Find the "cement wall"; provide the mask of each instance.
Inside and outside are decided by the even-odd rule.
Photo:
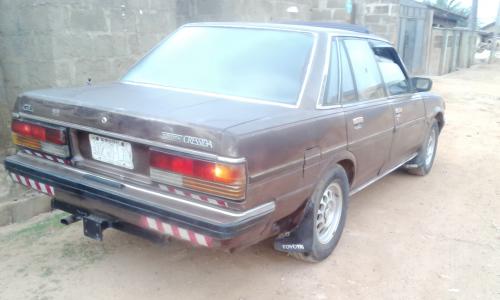
[[[10,145],[10,135],[8,127],[10,112],[17,95],[23,91],[41,88],[75,86],[85,84],[90,77],[93,82],[103,82],[116,80],[138,59],[165,36],[179,26],[188,22],[209,21],[249,21],[264,22],[295,19],[307,20],[311,19],[313,0],[300,1],[270,0],[121,0],[112,1],[92,0],[79,1],[74,0],[0,0],[0,156]],[[286,12],[289,6],[297,6],[298,13]]]
[[[0,63],[0,158],[4,155],[10,140],[10,134],[7,129],[8,127],[8,122],[10,114],[9,106],[7,100],[3,73],[3,69]]]
[[[370,31],[387,39],[396,45],[398,40],[400,0],[353,0],[351,12],[347,8],[348,0],[142,0],[11,0],[0,0],[0,153],[10,146],[10,136],[8,127],[10,111],[17,95],[23,91],[41,88],[84,85],[89,77],[94,82],[104,82],[118,79],[128,67],[167,34],[182,24],[201,21],[243,21],[266,22],[297,19],[302,20],[350,22],[366,26]],[[298,13],[287,12],[288,7],[297,6]]]
[[[177,25],[180,26],[186,23],[194,22],[215,21],[231,21],[254,22],[270,22],[284,20],[309,20],[311,17],[311,8],[314,0],[255,0],[251,1],[245,0],[179,0],[177,3]],[[298,13],[293,13],[287,12],[287,8],[294,6],[298,8]]]
[[[470,67],[472,64],[471,53],[474,53],[476,48],[476,41],[479,40],[479,35],[466,29],[452,28],[453,29],[437,28],[432,28],[430,51],[430,55],[427,64],[428,67],[427,74],[432,75],[441,75],[456,71],[457,69]]]
[[[400,0],[365,0],[363,4],[364,7],[360,18],[359,23],[365,26],[373,33],[385,38],[395,45],[397,45],[398,39],[398,34],[400,18]]]

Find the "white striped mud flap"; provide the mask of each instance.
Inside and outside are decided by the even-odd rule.
[[[178,226],[166,223],[158,219],[150,217],[142,217],[142,222],[143,226],[147,228],[164,234],[181,240],[187,241],[196,246],[202,246],[210,248],[213,247],[213,240],[211,237],[201,234],[195,232],[187,229],[182,228]]]
[[[55,196],[54,187],[52,186],[30,178],[26,176],[21,175],[14,173],[10,172],[10,176],[14,182],[21,184],[25,186],[46,194],[50,196]]]

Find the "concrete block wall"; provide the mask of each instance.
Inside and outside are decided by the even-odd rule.
[[[7,129],[9,125],[10,113],[9,105],[7,102],[6,92],[3,73],[3,69],[0,64],[0,158],[6,154],[7,149],[10,144],[10,134]]]
[[[264,22],[295,19],[310,20],[312,0],[123,0],[84,0],[0,0],[0,155],[5,154],[6,150],[11,147],[9,127],[10,112],[17,95],[23,91],[42,88],[76,86],[86,84],[88,78],[92,78],[92,82],[105,82],[119,79],[130,66],[170,32],[184,23],[202,21],[253,21]],[[286,9],[292,6],[298,7],[298,13],[289,13]]]
[[[334,20],[340,22],[345,22],[350,23],[354,21],[353,17],[355,13],[351,12],[348,12],[346,8],[346,0],[315,0],[312,7],[311,14],[311,20],[316,21],[329,21]],[[356,5],[362,4],[362,1],[357,1]]]
[[[385,38],[394,44],[397,44],[400,16],[399,12],[400,8],[400,0],[364,0],[363,7],[362,20],[359,21],[373,33]]]
[[[457,28],[451,29],[433,27],[432,29],[430,57],[428,73],[430,75],[441,75],[449,73],[461,68],[467,68],[471,66],[470,57],[470,50],[475,51],[474,45],[471,41],[478,39],[479,35],[476,33],[472,33],[466,28],[461,29]]]
[[[0,0],[0,152],[4,152],[10,145],[8,122],[10,112],[17,95],[23,91],[41,88],[84,85],[89,77],[94,82],[104,82],[118,79],[130,66],[148,50],[176,27],[176,0],[120,0],[112,1],[90,0],[81,1],[71,0],[22,0],[16,1]]]
[[[121,77],[127,68],[170,32],[179,26],[188,22],[211,21],[230,21],[269,22],[294,19],[303,20],[352,22],[366,26],[372,31],[394,42],[397,38],[399,0],[353,0],[353,13],[349,14],[346,9],[346,0],[105,0],[0,0],[0,156],[10,145],[10,135],[8,126],[10,112],[17,95],[23,91],[41,88],[75,86],[86,84],[88,78],[92,78],[92,82],[103,82],[115,80]],[[286,11],[291,7],[296,7],[298,11],[293,13]]]
[[[177,22],[178,26],[186,23],[193,22],[228,21],[257,22],[273,22],[284,20],[294,20],[292,19],[306,20],[310,20],[312,0],[304,0],[300,1],[296,0],[177,0]],[[286,12],[289,7],[296,7],[299,12]]]

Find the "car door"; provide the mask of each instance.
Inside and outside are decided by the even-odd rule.
[[[422,98],[417,94],[411,92],[411,87],[409,78],[405,69],[395,49],[388,44],[384,44],[372,45],[383,79],[386,85],[386,89],[392,102],[392,106],[394,115],[394,123],[395,129],[392,144],[389,162],[384,166],[384,170],[388,170],[398,166],[414,156],[422,144],[425,133],[425,108]]]
[[[388,161],[394,128],[393,107],[387,97],[383,81],[372,49],[368,41],[364,39],[344,39],[341,44],[340,50],[342,74],[342,105],[345,113],[348,144],[348,150],[356,156],[356,173],[353,187],[354,191],[378,176],[381,169]]]

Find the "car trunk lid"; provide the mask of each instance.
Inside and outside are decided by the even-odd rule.
[[[119,83],[75,88],[41,90],[22,94],[18,99],[16,110],[24,115],[81,130],[82,132],[103,134],[112,133],[116,136],[128,139],[147,141],[152,144],[177,146],[224,156],[234,156],[231,145],[234,138],[224,131],[228,128],[274,115],[285,108],[277,106],[234,101],[199,93],[191,93],[174,90]]]

